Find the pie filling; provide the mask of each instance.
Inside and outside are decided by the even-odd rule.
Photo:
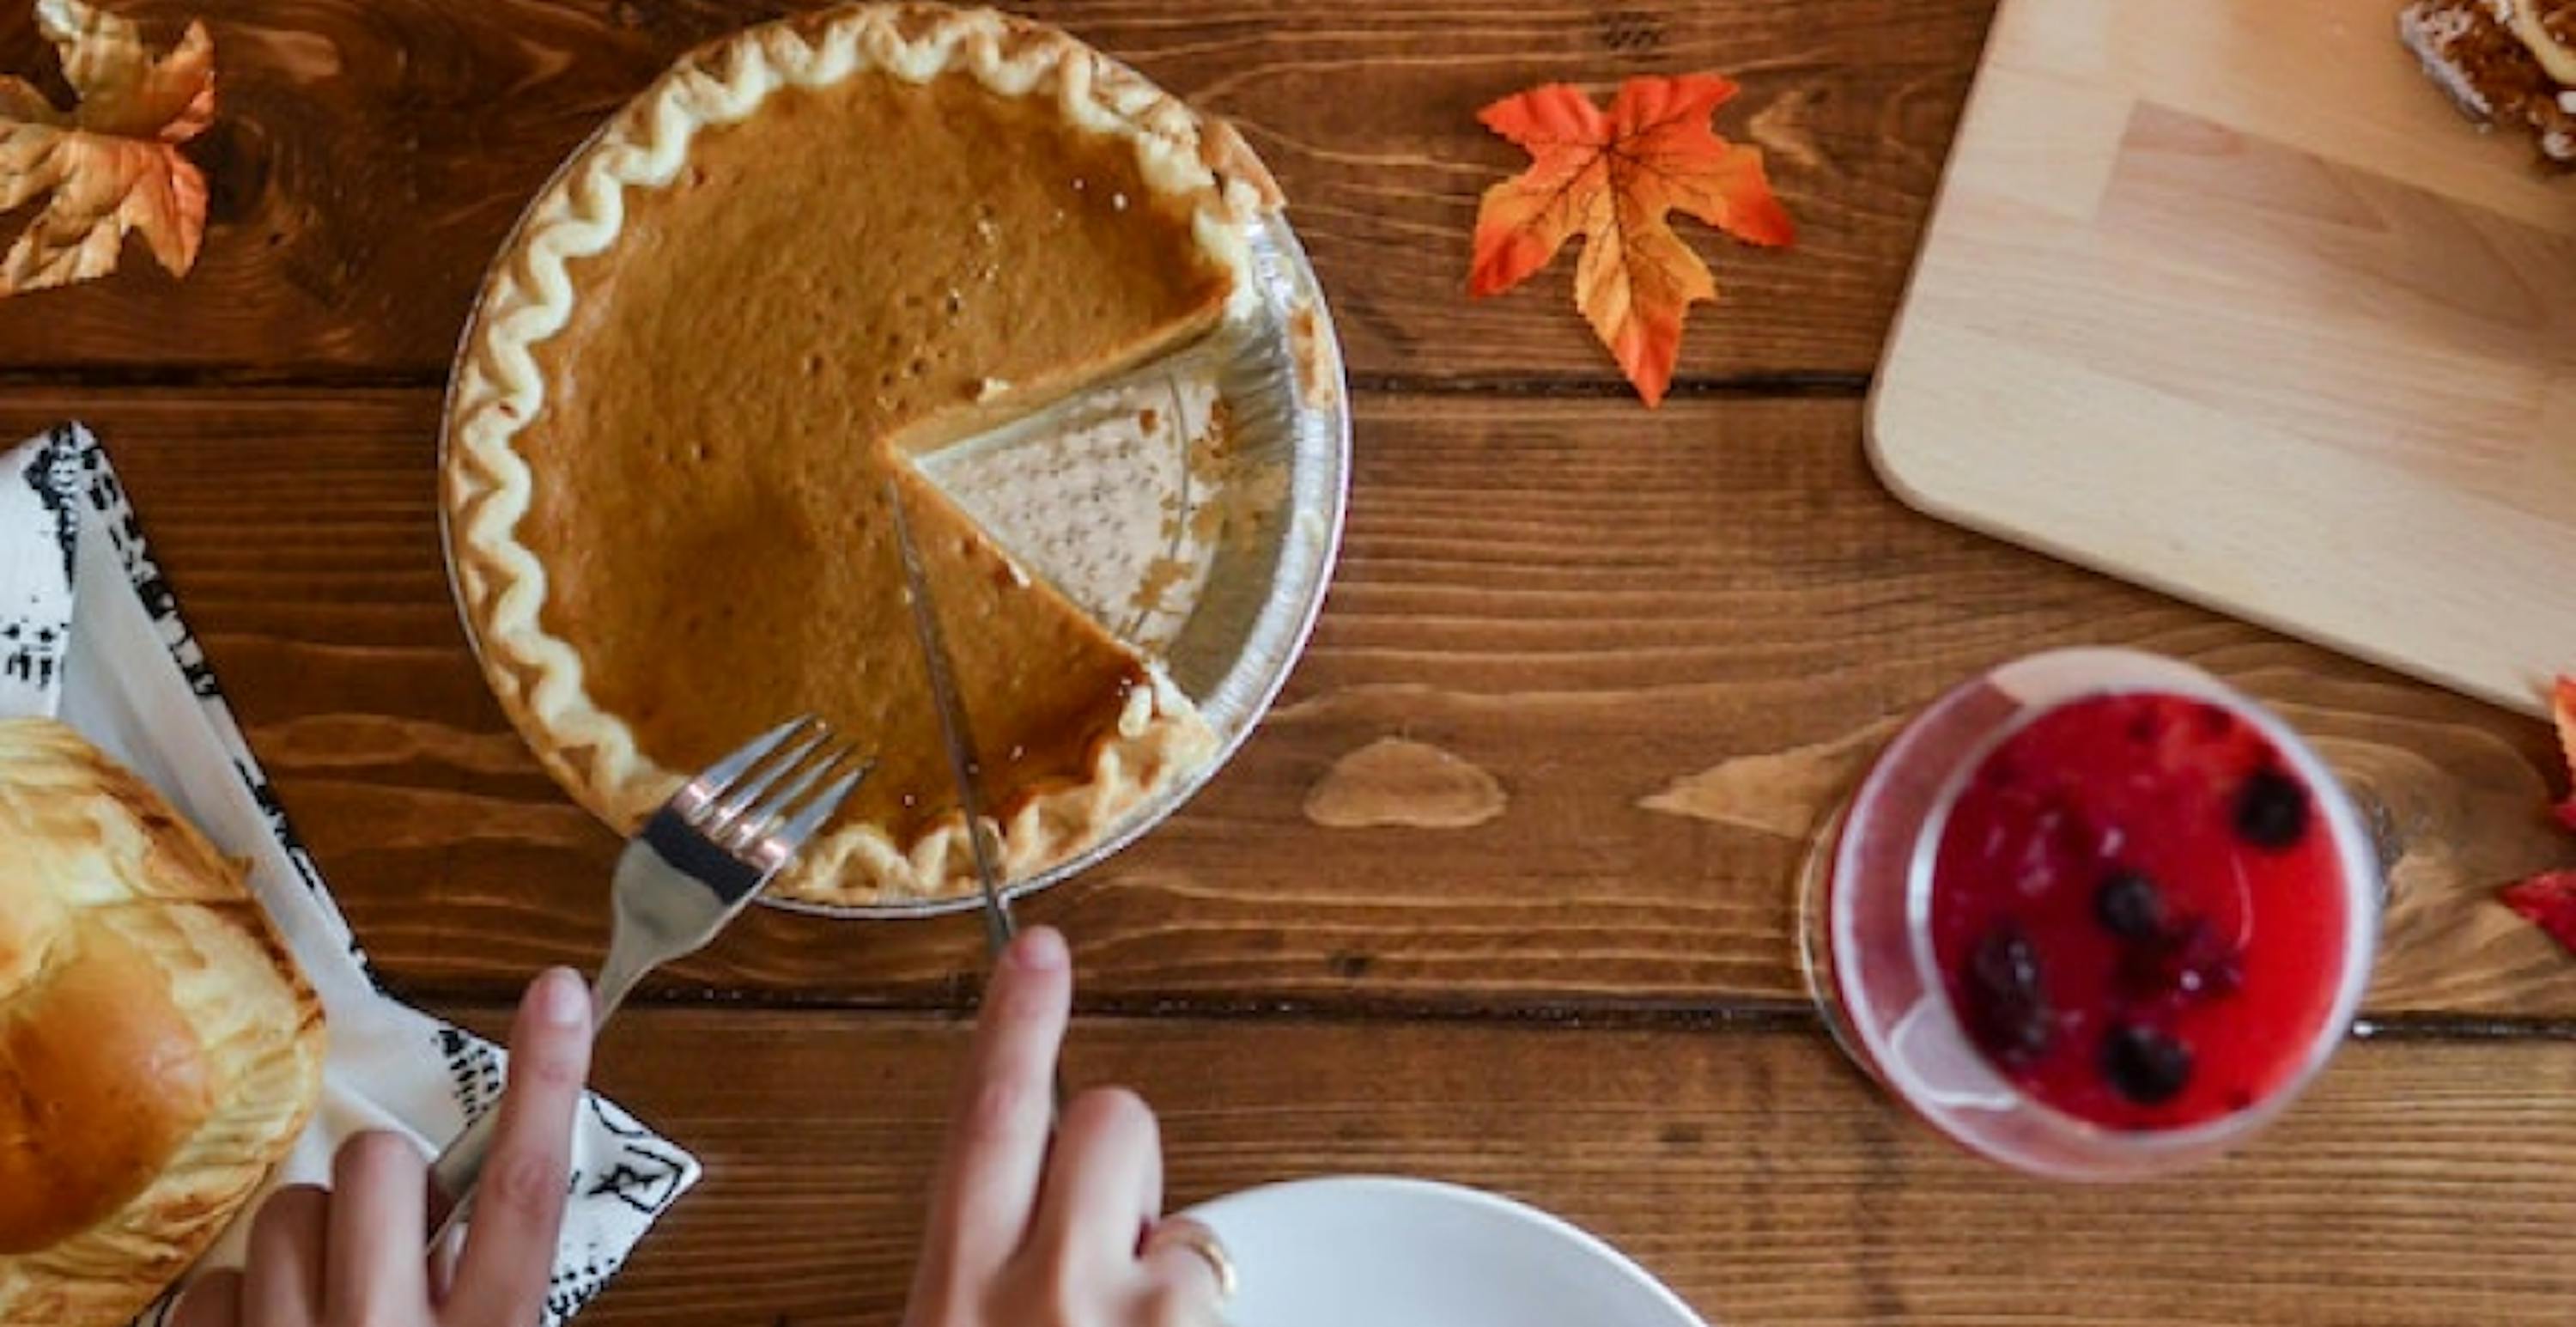
[[[814,710],[876,755],[875,770],[843,808],[841,823],[876,826],[903,852],[958,810],[893,548],[888,481],[902,489],[979,744],[985,787],[1006,826],[1042,794],[1093,782],[1103,748],[1149,719],[1198,725],[1188,703],[1131,647],[1014,559],[915,465],[933,450],[958,446],[1197,342],[1221,323],[1237,277],[1195,239],[1195,202],[1149,186],[1131,143],[1076,127],[1039,96],[1008,97],[954,73],[918,83],[868,68],[821,86],[781,85],[746,120],[700,128],[677,177],[663,188],[629,190],[617,241],[566,266],[577,297],[562,331],[534,345],[544,404],[508,442],[535,478],[513,533],[544,570],[539,627],[574,650],[588,702],[630,728],[638,754],[665,773],[698,769],[789,712]],[[789,893],[846,899],[850,883],[788,881]],[[586,800],[631,811],[633,800],[596,790]],[[977,462],[1009,469],[1007,449]]]

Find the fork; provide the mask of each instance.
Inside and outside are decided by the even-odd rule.
[[[613,877],[614,924],[608,953],[592,988],[594,1038],[642,977],[662,964],[704,948],[800,850],[872,768],[872,762],[852,763],[852,749],[810,714],[765,732],[689,780],[652,815],[619,857]],[[429,1243],[435,1251],[466,1218],[496,1131],[499,1111],[491,1108],[473,1122],[432,1162],[431,1177],[454,1204]]]

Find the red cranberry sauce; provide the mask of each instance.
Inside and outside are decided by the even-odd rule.
[[[2084,698],[2049,711],[2010,737],[1980,764],[1949,814],[1935,866],[1930,907],[1934,948],[1952,1000],[1971,1036],[2000,1070],[2041,1103],[2103,1126],[2144,1131],[2194,1125],[2256,1104],[2296,1076],[2336,1000],[2348,921],[2332,837],[2309,789],[2267,737],[2230,710],[2193,698],[2141,692]]]

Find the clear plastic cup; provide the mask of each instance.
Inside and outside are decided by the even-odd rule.
[[[1934,1128],[1976,1153],[2026,1173],[2079,1181],[2145,1177],[2207,1160],[2242,1143],[2274,1118],[2313,1079],[2346,1035],[2368,982],[2378,931],[2381,890],[2378,856],[2352,801],[2315,753],[2285,725],[2245,697],[2190,665],[2130,650],[2086,649],[2039,654],[1996,669],[1941,697],[1895,737],[1812,846],[1802,883],[1802,942],[1810,988],[1833,1034],[1851,1056]],[[1935,860],[1950,809],[1987,756],[2025,725],[2059,706],[2099,695],[2140,692],[2176,695],[2221,706],[2264,736],[2309,793],[2316,823],[2329,835],[2344,913],[2343,943],[2328,1015],[2295,1051],[2297,1066],[2262,1098],[2211,1120],[2171,1129],[2119,1129],[2078,1118],[2033,1097],[1995,1065],[1962,1022],[1934,953],[1931,925]]]

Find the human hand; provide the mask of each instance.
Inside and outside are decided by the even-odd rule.
[[[1068,1104],[1050,1145],[1054,1068],[1070,1011],[1071,960],[1061,935],[1039,927],[1019,937],[996,966],[954,1106],[905,1327],[1215,1327],[1232,1272],[1211,1232],[1187,1218],[1161,1219],[1162,1161],[1156,1118],[1137,1095],[1119,1088],[1087,1092]]]
[[[452,1281],[435,1277],[425,1252],[431,1208],[426,1160],[407,1138],[384,1132],[351,1137],[336,1154],[332,1187],[290,1186],[270,1196],[253,1221],[246,1269],[210,1272],[191,1288],[171,1318],[172,1327],[526,1327],[537,1320],[549,1279],[569,1183],[571,1134],[588,1067],[592,1030],[590,996],[577,974],[556,968],[533,982],[512,1026],[509,1070],[495,1141]]]

